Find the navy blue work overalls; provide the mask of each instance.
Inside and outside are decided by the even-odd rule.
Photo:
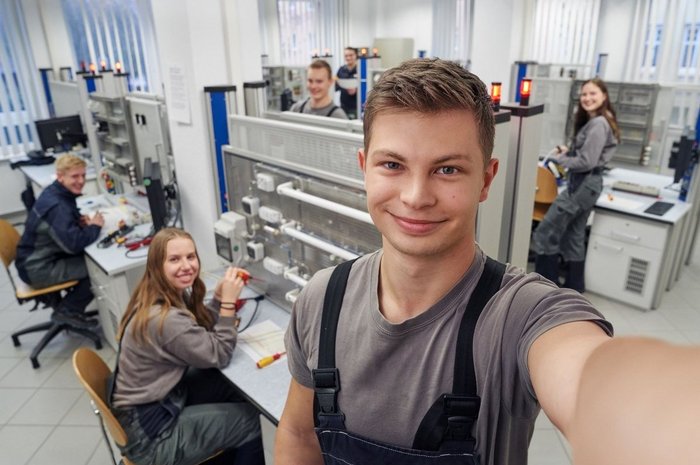
[[[431,407],[423,419],[414,438],[412,448],[399,447],[366,438],[345,430],[344,417],[337,404],[337,395],[340,389],[339,371],[335,365],[335,343],[338,320],[352,261],[341,264],[332,273],[325,295],[320,338],[318,368],[313,370],[315,397],[315,411],[316,431],[326,465],[364,465],[371,464],[394,465],[479,465],[479,460],[475,450],[475,440],[472,436],[472,428],[477,419],[480,407],[480,399],[477,395],[473,355],[473,337],[477,321],[484,306],[499,289],[505,269],[504,265],[487,257],[483,273],[468,303],[460,325],[457,343],[454,373],[453,392],[442,394]]]

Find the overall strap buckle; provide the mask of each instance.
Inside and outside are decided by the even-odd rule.
[[[339,370],[336,368],[318,368],[312,370],[315,396],[318,403],[318,419],[320,427],[344,428],[344,414],[340,412],[337,403],[337,395],[340,389]]]
[[[480,397],[461,396],[450,394],[444,394],[443,399],[444,412],[447,418],[447,426],[443,438],[443,443],[440,450],[448,450],[461,445],[461,447],[467,446],[473,448],[475,444],[475,440],[472,435],[472,429],[477,420],[480,408]]]

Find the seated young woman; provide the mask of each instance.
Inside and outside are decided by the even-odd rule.
[[[233,463],[237,465],[264,464],[258,412],[253,406],[241,399],[236,390],[219,370],[229,364],[237,339],[235,303],[244,285],[245,270],[230,267],[216,287],[213,300],[208,307],[204,305],[205,286],[200,277],[200,262],[193,239],[188,233],[178,229],[166,228],[157,233],[150,244],[145,273],[133,294],[120,324],[117,336],[120,344],[111,397],[111,407],[127,434],[128,442],[121,452],[138,465],[176,465],[196,464],[219,452],[224,451],[208,463]]]

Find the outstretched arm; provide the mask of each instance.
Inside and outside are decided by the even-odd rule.
[[[276,432],[274,463],[278,465],[311,465],[323,463],[319,443],[314,430],[313,413],[313,407],[314,391],[300,384],[296,380],[292,379],[285,407]]]
[[[700,348],[680,347],[649,339],[633,338],[610,338],[592,322],[577,322],[562,325],[544,333],[532,344],[528,356],[530,375],[538,398],[545,412],[572,444],[575,465],[620,464],[650,465],[659,463],[700,464],[700,450],[696,445],[700,437]]]

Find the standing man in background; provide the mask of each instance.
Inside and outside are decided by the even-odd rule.
[[[92,217],[81,215],[76,204],[76,198],[80,196],[85,185],[86,163],[82,158],[72,155],[65,155],[56,160],[56,180],[42,192],[28,215],[25,229],[17,248],[16,266],[21,279],[32,286],[45,287],[73,280],[79,280],[78,284],[70,289],[54,312],[53,318],[60,323],[66,323],[74,327],[87,329],[97,326],[97,320],[87,318],[84,312],[93,297],[83,253],[85,248],[97,239],[104,224],[104,218],[99,212]]]
[[[336,90],[340,91],[340,100],[341,106],[347,115],[349,119],[358,119],[357,92],[357,87],[351,88],[345,88],[336,82]],[[356,79],[357,75],[357,65],[358,53],[356,48],[350,47],[344,48],[344,58],[346,64],[340,67],[336,75],[338,79]]]
[[[307,89],[310,96],[305,100],[296,103],[291,107],[290,111],[300,113],[331,117],[341,119],[348,119],[346,113],[333,102],[333,98],[329,92],[333,82],[332,70],[329,64],[324,60],[316,59],[311,63],[307,69]]]

